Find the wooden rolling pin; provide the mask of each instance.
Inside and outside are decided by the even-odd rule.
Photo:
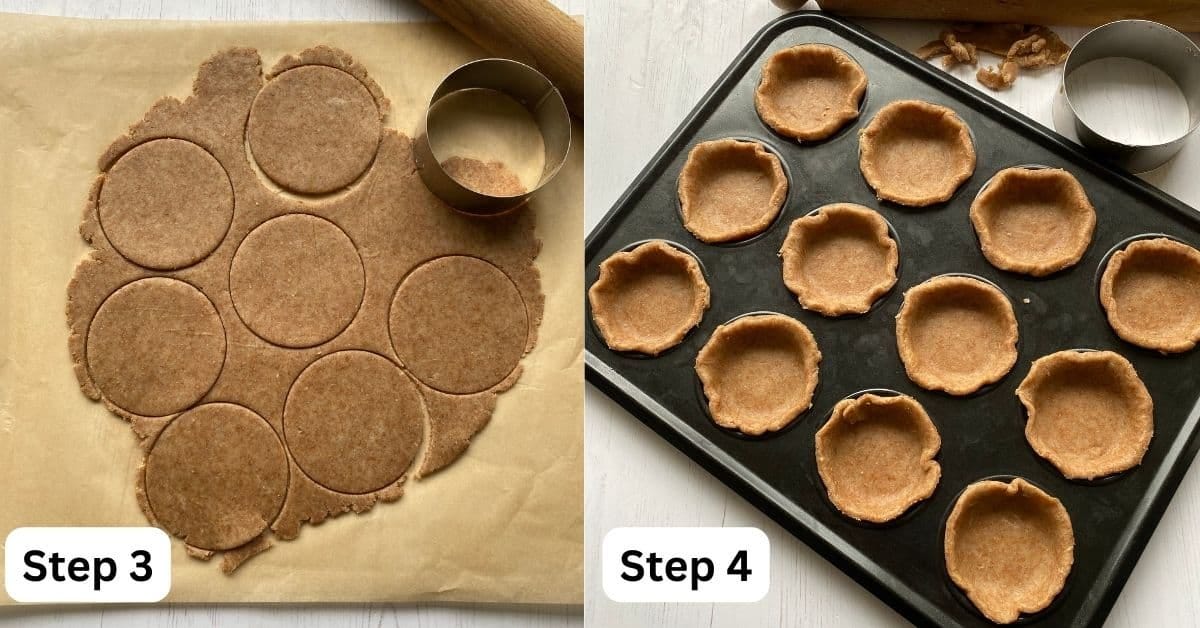
[[[545,0],[419,0],[423,5],[492,54],[527,63],[545,74],[560,90],[570,110],[582,120],[584,112],[584,38],[582,25]]]
[[[935,20],[979,22],[1002,22],[1053,25],[1096,25],[1116,20],[1133,18],[1157,21],[1183,31],[1200,31],[1200,0],[903,0],[817,0],[820,7],[831,12],[852,16],[927,19]],[[777,6],[789,10],[800,8],[805,2],[798,0],[773,0]]]

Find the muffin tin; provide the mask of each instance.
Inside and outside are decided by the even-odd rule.
[[[650,427],[914,623],[931,626],[991,626],[949,580],[944,566],[942,528],[957,495],[971,482],[994,476],[1021,476],[1060,499],[1070,513],[1076,535],[1075,564],[1064,590],[1047,610],[1020,621],[1055,626],[1101,626],[1194,455],[1200,423],[1200,350],[1167,357],[1120,340],[1108,325],[1098,299],[1098,272],[1112,247],[1144,233],[1165,233],[1196,246],[1200,243],[1200,214],[1160,191],[1085,154],[1079,147],[897,48],[838,18],[816,13],[791,13],[767,25],[747,46],[587,239],[586,285],[596,281],[600,261],[635,242],[658,238],[682,244],[700,259],[712,291],[712,308],[681,344],[652,359],[611,352],[590,324],[585,335],[587,379]],[[1035,358],[1067,348],[1111,349],[1130,359],[1155,401],[1155,434],[1142,465],[1101,483],[1069,482],[1036,455],[1025,440],[1023,410],[1014,392]],[[909,394],[924,405],[941,434],[942,479],[933,496],[890,525],[864,526],[840,515],[826,499],[814,458],[814,435],[838,400],[863,390],[881,388]],[[718,324],[754,311],[774,311],[798,318],[813,331],[824,357],[812,408],[785,430],[763,438],[747,438],[718,427],[709,419],[692,362]],[[942,273],[969,273],[996,283],[1012,300],[1020,329],[1018,364],[998,383],[973,396],[955,397],[920,389],[906,377],[896,346],[893,322],[906,289]],[[1042,280],[1000,271],[984,259],[967,213],[980,187],[1003,167],[1030,163],[1064,168],[1080,179],[1096,209],[1098,221],[1093,241],[1079,264]],[[854,202],[879,210],[894,228],[902,259],[896,288],[863,316],[830,319],[803,310],[783,284],[778,252],[792,220],[830,202]],[[947,203],[915,209],[877,201],[858,170],[857,132],[888,102],[912,97],[952,107],[973,131],[978,162],[974,174]],[[696,241],[681,224],[675,183],[688,151],[697,142],[727,137],[759,140],[783,158],[790,185],[782,217],[763,234],[739,244],[713,246]],[[839,46],[864,68],[870,82],[859,119],[824,142],[799,145],[770,131],[754,112],[754,91],[766,58],[783,48],[811,41]]]

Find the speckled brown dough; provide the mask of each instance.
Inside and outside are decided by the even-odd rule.
[[[333,223],[318,217],[302,214],[290,214],[273,219],[259,226],[244,239],[234,255],[230,271],[230,293],[238,314],[250,329],[266,341],[286,347],[308,347],[320,344],[334,337],[348,326],[360,308],[365,288],[362,263],[351,239]]]
[[[947,569],[951,578],[982,614],[994,623],[1007,624],[1017,621],[1023,613],[1035,613],[1048,607],[1063,588],[1074,562],[1074,537],[1070,516],[1060,501],[1020,478],[1008,482],[987,480],[970,484],[958,499],[947,521],[944,548]]]
[[[860,169],[879,199],[916,207],[927,206],[949,200],[954,193],[974,172],[976,161],[975,151],[967,125],[949,108],[918,100],[901,100],[885,105],[860,133]]]
[[[909,289],[897,317],[896,331],[899,353],[909,378],[923,388],[943,391],[953,395],[966,395],[999,380],[1010,371],[1017,358],[1018,327],[1012,305],[999,289],[978,279],[943,274]]]
[[[717,424],[750,435],[760,435],[782,429],[811,407],[818,378],[818,368],[822,357],[812,333],[799,321],[779,314],[748,315],[718,327],[696,357],[695,368],[701,381],[711,415]]]
[[[222,241],[232,220],[234,207],[232,186],[223,168],[206,150],[190,142],[169,138],[147,142],[125,153],[111,168],[100,192],[98,207],[99,219],[106,235],[121,254],[134,263],[153,269],[172,270],[194,264],[210,254]]]
[[[200,400],[216,382],[226,356],[225,332],[216,309],[208,298],[193,286],[174,279],[154,277],[129,283],[106,298],[91,321],[86,346],[88,371],[95,384],[111,403],[126,411],[147,416],[164,416],[183,410]]]
[[[1153,401],[1132,364],[1119,354],[1109,351],[1081,351],[1066,350],[1037,359],[1015,393],[1027,411],[1026,439],[1037,454],[1049,461],[1067,478],[1090,480],[1125,471],[1139,465],[1149,446],[1153,433]]]
[[[302,372],[289,391],[283,415],[284,433],[288,447],[300,468],[317,483],[339,492],[359,494],[380,489],[398,480],[414,461],[421,438],[425,412],[417,387],[398,367],[382,356],[364,351],[342,351],[320,358]]]
[[[657,240],[642,244],[630,251],[615,253],[600,264],[600,276],[588,291],[593,320],[609,348],[619,351],[629,351],[656,356],[681,342],[689,331],[699,324],[710,302],[709,288],[698,262],[691,256],[662,241]]]
[[[1111,326],[1121,338],[1136,345],[1164,353],[1179,353],[1192,350],[1200,340],[1200,251],[1167,237],[1136,241],[1111,256],[1101,278],[1101,301]]]
[[[788,183],[778,157],[756,142],[726,139],[703,142],[692,148],[679,178],[678,192],[684,226],[701,241],[712,243],[728,242],[745,239],[763,232],[779,214],[787,195]]]
[[[454,156],[439,164],[445,172],[459,183],[477,192],[495,196],[509,197],[518,196],[526,192],[526,188],[517,177],[500,162],[492,161],[485,162],[474,159]]]
[[[887,223],[877,212],[855,204],[841,203],[824,206],[816,212],[793,221],[781,250],[784,283],[804,308],[829,316],[864,313],[897,282],[898,247],[890,235]]]
[[[274,77],[257,96],[250,111],[246,132],[250,149],[257,164],[270,179],[285,189],[298,193],[315,194],[331,192],[348,186],[367,170],[378,149],[382,127],[382,115],[369,89],[348,72],[324,65],[303,65],[285,71]]]
[[[524,303],[518,289],[502,271],[485,261],[466,256],[450,256],[431,261],[415,269],[400,284],[391,305],[389,326],[394,347],[402,363],[424,384],[440,391],[459,394],[480,392],[500,383],[511,374],[526,351],[529,325]]]
[[[198,406],[180,415],[164,429],[147,456],[144,471],[146,497],[157,523],[186,541],[189,546],[204,550],[227,550],[246,544],[265,532],[280,510],[286,490],[288,472],[287,459],[278,437],[264,419],[246,408],[229,403],[210,403]]]
[[[842,50],[825,44],[805,44],[784,49],[772,55],[763,66],[762,79],[755,92],[755,104],[759,115],[766,124],[780,134],[803,141],[816,141],[828,138],[859,115],[859,106],[867,86],[867,77],[861,67]]]
[[[1041,169],[1014,167],[1001,170],[986,185],[971,205],[970,216],[984,255],[996,268],[1041,277],[1074,265],[1081,259],[1091,241],[1096,223],[1095,211],[1078,180],[1067,171],[1053,168]]]
[[[535,261],[540,249],[529,210],[484,219],[456,212],[425,189],[416,170],[411,139],[391,129],[339,137],[365,143],[352,169],[305,148],[317,141],[298,126],[283,171],[319,183],[324,174],[341,173],[313,189],[338,188],[336,193],[302,199],[282,191],[252,162],[271,155],[260,144],[247,151],[247,120],[265,92],[292,93],[298,106],[333,83],[299,88],[294,80],[307,74],[334,76],[349,100],[321,113],[336,130],[364,122],[347,104],[365,96],[376,118],[388,110],[388,101],[363,67],[341,51],[319,46],[284,58],[264,75],[257,51],[241,48],[220,52],[202,64],[188,99],[164,98],[104,152],[79,231],[91,249],[77,267],[66,292],[69,347],[81,390],[127,420],[148,457],[137,495],[147,519],[186,539],[188,554],[203,559],[222,551],[221,568],[228,572],[280,539],[295,539],[302,525],[400,499],[406,484],[452,464],[490,420],[498,396],[518,382],[521,357],[535,346],[545,302]],[[233,217],[212,252],[202,256],[195,242],[213,231],[205,213],[195,219],[195,237],[151,239],[157,260],[201,259],[166,275],[119,253],[102,226],[103,205],[119,200],[142,224],[128,233],[169,234],[178,231],[180,215],[157,212],[159,194],[182,192],[143,172],[139,180],[153,182],[140,199],[132,186],[116,197],[105,197],[140,153],[180,144],[203,165],[198,149],[216,161],[232,189]],[[234,432],[206,420],[186,430],[182,418],[228,406],[249,428]],[[390,326],[394,298],[433,276],[408,304],[429,316]],[[223,192],[214,184],[200,207],[219,207]],[[264,483],[252,490],[236,483],[256,473]],[[444,275],[425,272],[444,263],[458,270]],[[484,164],[501,181],[516,177]],[[198,482],[210,466],[223,475]],[[469,272],[445,260],[470,260]],[[234,512],[230,505],[254,503],[254,507]],[[206,187],[184,177],[192,192]],[[228,475],[247,463],[248,474]]]
[[[940,436],[924,408],[914,399],[906,395],[888,396],[866,394],[854,399],[844,399],[835,406],[830,418],[817,433],[815,446],[817,467],[830,500],[843,514],[854,519],[883,524],[898,518],[912,506],[932,495],[940,479],[940,467],[934,458],[940,448]]]

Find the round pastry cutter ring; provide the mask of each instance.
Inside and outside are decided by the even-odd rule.
[[[1119,20],[1097,27],[1083,36],[1068,54],[1053,107],[1055,127],[1061,132],[1071,128],[1083,145],[1133,173],[1144,173],[1163,165],[1175,155],[1200,124],[1200,47],[1185,35],[1166,25],[1146,20]],[[1164,72],[1181,91],[1187,104],[1189,119],[1186,131],[1174,138],[1157,142],[1132,143],[1106,136],[1082,119],[1076,106],[1082,94],[1078,89],[1073,90],[1068,79],[1074,71],[1093,61],[1119,57],[1142,61]]]
[[[436,88],[419,125],[414,147],[414,155],[420,176],[429,190],[452,207],[469,214],[492,215],[503,213],[525,204],[531,196],[550,182],[564,165],[571,147],[572,124],[565,100],[548,78],[530,66],[513,60],[498,58],[486,58],[467,63],[450,72]],[[537,183],[526,191],[513,195],[494,195],[474,189],[455,179],[441,165],[451,155],[438,155],[435,149],[437,142],[430,138],[439,132],[437,126],[429,123],[450,95],[477,91],[495,92],[508,96],[527,109],[541,134],[545,156],[543,170]]]

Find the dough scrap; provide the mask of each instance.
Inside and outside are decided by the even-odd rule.
[[[958,396],[967,395],[998,381],[1010,371],[1017,359],[1018,324],[1011,303],[997,287],[980,280],[963,276],[943,275],[928,280],[908,290],[897,317],[896,332],[899,353],[909,378],[921,387]]]
[[[947,521],[944,544],[944,555],[950,577],[982,614],[994,623],[1009,624],[1018,620],[1022,613],[1031,614],[1047,608],[1062,590],[1074,562],[1074,535],[1069,514],[1059,500],[1019,477],[1009,482],[987,480],[976,482],[967,487],[957,501]]]
[[[458,213],[427,191],[416,171],[412,140],[395,130],[381,128],[374,137],[351,128],[355,146],[331,161],[317,133],[274,148],[247,139],[247,120],[267,104],[264,93],[296,91],[295,77],[310,74],[338,77],[334,102],[317,103],[335,109],[356,100],[372,115],[357,120],[370,130],[389,102],[361,66],[343,52],[320,46],[284,58],[266,73],[257,50],[229,48],[201,63],[187,99],[163,98],[102,153],[79,231],[90,247],[67,287],[68,346],[81,391],[126,420],[146,455],[145,468],[137,474],[138,502],[149,521],[186,540],[189,556],[211,557],[219,550],[221,569],[231,570],[280,539],[295,539],[302,526],[400,499],[408,480],[425,477],[456,461],[491,418],[498,396],[518,382],[520,358],[535,346],[545,302],[535,261],[540,249],[532,210],[482,218]],[[508,302],[449,285],[439,304],[459,308],[439,326],[469,315],[520,322],[487,342],[516,337],[515,348],[484,354],[455,348],[455,339],[411,350],[402,364],[392,343],[408,343],[407,331],[394,336],[389,324],[398,287],[435,260],[469,258],[504,278]],[[245,433],[218,429],[206,420],[200,437],[183,437],[181,418],[222,403],[256,416]],[[271,489],[271,504],[220,518],[231,503],[213,489],[257,476]],[[289,181],[278,172],[315,173],[308,183],[335,172],[337,193],[306,199],[278,188]],[[436,361],[441,369],[434,381],[488,383],[462,394],[438,391],[416,378],[418,368]],[[193,211],[172,214],[163,199],[188,196],[198,189],[211,191]],[[225,475],[249,463],[250,472],[198,481],[203,475],[184,476],[206,464],[210,457]],[[221,185],[224,176],[236,208],[226,229],[221,227]],[[329,95],[328,84],[301,89],[287,106],[299,107],[316,95]],[[293,150],[283,171],[269,171],[269,160]],[[516,178],[490,164],[481,177]],[[373,355],[367,369],[346,355]],[[170,160],[178,156],[198,169],[175,168]],[[284,462],[256,472],[254,465],[276,459]],[[343,391],[372,383],[384,383],[346,396]],[[166,278],[156,266],[181,265]],[[112,238],[128,240],[121,252]]]
[[[1135,241],[1111,256],[1102,274],[1100,287],[1101,301],[1111,327],[1123,339],[1133,344],[1165,354],[1191,351],[1200,340],[1200,251],[1167,237]]]
[[[780,252],[782,258],[784,283],[804,308],[829,316],[864,313],[897,282],[898,246],[889,233],[888,224],[879,213],[860,205],[848,203],[837,203],[822,207],[813,213],[793,221]]]
[[[757,142],[728,139],[700,142],[690,152],[679,178],[678,192],[684,226],[701,241],[712,243],[729,242],[749,238],[766,230],[778,216],[787,197],[788,183],[779,158]]]
[[[801,322],[781,314],[756,314],[742,317],[718,327],[697,355],[695,369],[701,381],[712,418],[718,425],[754,436],[777,431],[790,424],[811,407],[817,383],[821,353],[810,330]]]
[[[599,277],[588,292],[593,319],[607,346],[615,351],[630,351],[656,356],[681,342],[689,331],[698,325],[710,304],[710,290],[698,262],[692,256],[659,239],[639,245],[630,251],[615,253],[601,263]]]
[[[921,46],[916,52],[917,57],[926,60],[943,56],[943,67],[948,69],[961,63],[975,65],[978,60],[977,50],[982,50],[1002,57],[998,67],[981,67],[977,73],[977,81],[994,90],[1005,89],[1014,83],[1021,68],[1038,69],[1063,63],[1071,49],[1055,32],[1043,26],[1033,25],[987,23],[956,25],[954,29],[943,31],[938,39]]]
[[[772,55],[763,66],[762,79],[756,90],[755,103],[759,115],[766,124],[780,134],[803,141],[818,141],[829,137],[858,117],[860,103],[867,87],[867,77],[861,66],[842,50],[825,44],[804,44],[782,50]]]
[[[940,447],[941,440],[936,428],[920,403],[906,395],[884,396],[868,393],[857,398],[841,400],[834,408],[831,417],[816,433],[816,453],[817,467],[830,499],[842,514],[854,519],[876,523],[886,523],[899,517],[915,504],[931,496],[939,482],[941,474],[940,466],[934,459]]]
[[[1038,455],[1051,462],[1066,478],[1092,480],[1128,470],[1140,464],[1149,446],[1153,433],[1153,400],[1131,363],[1119,354],[1109,351],[1081,351],[1065,350],[1037,359],[1016,392],[1028,415],[1025,433],[1028,442]]]
[[[1082,186],[1075,177],[1065,170],[1050,168],[1041,169],[1014,167],[1000,170],[977,196],[970,208],[971,221],[979,238],[983,254],[996,268],[1041,277],[1075,265],[1085,253],[1092,239],[1096,222],[1096,214]]]
[[[269,178],[284,189],[305,194],[324,194],[347,187],[363,174],[375,158],[381,139],[383,114],[371,91],[359,78],[340,68],[317,64],[300,66],[278,73],[266,85],[254,100],[246,127],[247,141],[256,163]]]
[[[927,206],[949,200],[954,193],[973,173],[976,165],[976,154],[967,125],[949,108],[918,100],[902,100],[890,103],[881,109],[860,134],[860,169],[879,199],[915,207]]]

